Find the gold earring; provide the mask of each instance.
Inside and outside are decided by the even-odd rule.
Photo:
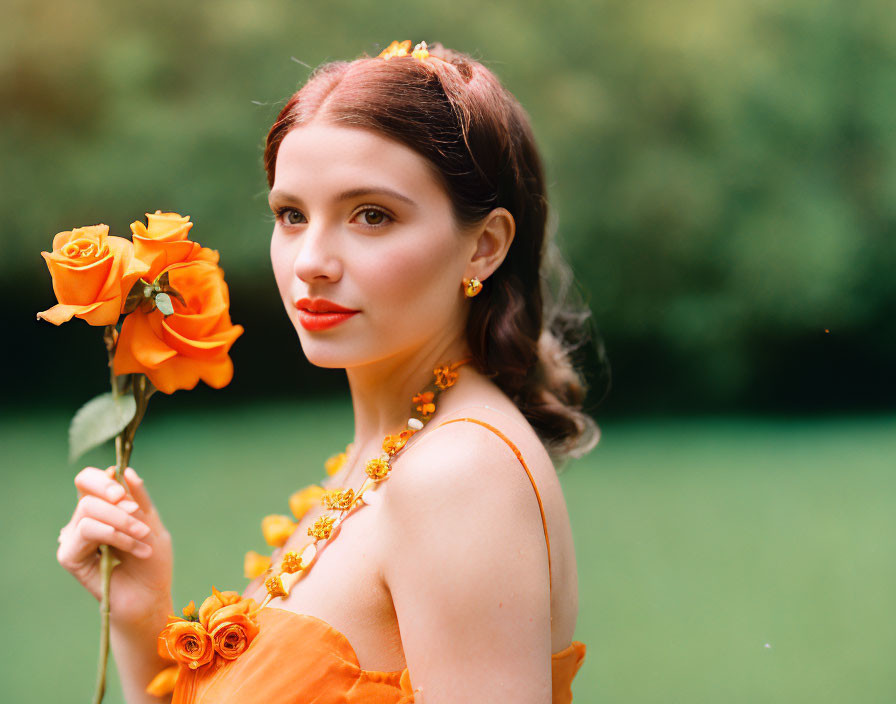
[[[464,290],[467,297],[473,297],[477,295],[482,288],[482,283],[475,277],[468,279],[463,279]]]

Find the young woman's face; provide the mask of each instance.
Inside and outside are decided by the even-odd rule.
[[[461,281],[477,243],[457,230],[453,220],[450,200],[422,157],[406,146],[367,130],[313,122],[291,130],[280,145],[269,203],[276,216],[271,243],[272,267],[286,311],[297,331],[306,356],[315,365],[325,367],[350,367],[414,352],[454,338],[463,331],[466,310]],[[339,315],[308,312],[305,308],[319,302],[323,308],[339,307],[357,312]]]

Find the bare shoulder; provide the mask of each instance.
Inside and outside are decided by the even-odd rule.
[[[540,512],[528,479],[504,441],[473,423],[452,423],[435,429],[397,460],[379,506],[389,557],[383,570],[398,620],[406,662],[415,679],[414,684],[435,695],[434,700],[539,702],[549,699],[551,688],[551,620],[547,554]]]
[[[443,559],[445,550],[453,550],[467,559],[480,562],[496,590],[493,602],[507,604],[501,585],[530,603],[546,603],[551,653],[564,648],[572,640],[578,608],[576,563],[568,514],[557,474],[540,440],[522,415],[486,406],[481,408],[466,408],[449,414],[416,443],[410,443],[395,465],[383,503],[392,524],[413,531],[420,561]],[[402,552],[410,539],[404,531],[393,532],[392,550]],[[550,542],[550,567],[548,557],[545,525]],[[486,577],[469,573],[466,578],[474,580]],[[401,563],[390,559],[390,564],[400,567]]]

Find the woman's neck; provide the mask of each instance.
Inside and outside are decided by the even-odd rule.
[[[365,458],[378,455],[384,437],[389,434],[395,434],[405,429],[412,409],[411,398],[423,389],[433,380],[433,369],[437,366],[459,361],[470,354],[465,339],[461,338],[435,341],[432,345],[419,348],[409,355],[386,358],[360,367],[346,369],[353,403],[355,430],[353,444],[356,452],[361,452]]]

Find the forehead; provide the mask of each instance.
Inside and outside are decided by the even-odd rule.
[[[441,189],[425,159],[407,146],[370,130],[320,123],[311,123],[291,130],[282,141],[277,156],[274,187],[288,192],[335,189],[358,184],[383,186],[407,193],[439,195]]]

